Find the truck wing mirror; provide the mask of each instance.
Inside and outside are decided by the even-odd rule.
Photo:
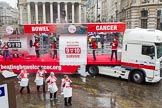
[[[153,54],[148,55],[152,58],[150,59],[153,59],[155,55]]]

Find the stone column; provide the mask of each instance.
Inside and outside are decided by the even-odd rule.
[[[38,4],[39,3],[35,2],[35,12],[36,24],[38,24]]]
[[[53,22],[53,2],[50,2],[50,18],[52,24]]]
[[[68,22],[67,15],[68,17],[67,12],[67,3],[65,3],[65,12],[66,16],[65,17],[65,21]]]
[[[79,23],[81,23],[81,4],[79,2]]]
[[[57,6],[58,10],[57,8],[58,19],[58,23],[60,23],[60,3],[58,1]]]
[[[24,6],[20,5],[20,23],[22,26],[23,22],[23,7]]]
[[[74,3],[72,3],[72,23],[75,23],[74,14]]]
[[[27,3],[27,7],[28,15],[28,24],[31,24],[31,12],[30,3],[31,2]]]
[[[43,23],[46,23],[46,13],[45,6],[45,2],[43,2]]]

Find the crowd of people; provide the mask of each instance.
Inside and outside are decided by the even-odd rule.
[[[96,61],[96,50],[99,49],[105,50],[104,46],[105,46],[106,43],[112,46],[111,49],[112,47],[111,60],[110,58],[111,62],[114,54],[115,54],[116,61],[117,59],[117,51],[118,45],[122,43],[122,38],[121,34],[117,33],[107,34],[97,34],[93,33],[93,35],[88,36],[88,43],[91,47],[92,48],[93,60]],[[41,38],[38,34],[35,38],[35,41],[33,42],[31,46],[35,47],[35,53],[37,58],[39,58],[41,53],[42,53],[41,51],[47,50],[52,51],[49,53],[53,59],[57,59],[58,57],[59,41],[59,35],[55,34],[51,34],[47,36],[42,38],[43,40],[39,39]],[[1,41],[0,44],[0,54],[3,55],[5,61],[6,61],[8,56],[11,61],[12,59],[13,58],[8,46],[7,42],[2,43]],[[43,46],[41,46],[41,43],[43,43],[43,44],[44,46]],[[49,48],[44,48],[44,47],[45,46],[46,46]],[[50,36],[50,39],[46,39],[44,38],[49,38]],[[50,42],[45,42],[48,41]],[[44,36],[43,34],[42,36]],[[41,42],[42,40],[43,42]],[[115,44],[113,43],[115,42]],[[115,38],[115,41],[114,40]],[[45,43],[47,44],[44,44]]]
[[[43,91],[43,93],[46,93],[45,86],[47,83],[49,94],[50,92],[50,101],[58,99],[57,98],[57,96],[58,88],[56,83],[57,79],[54,73],[55,72],[51,72],[49,76],[48,77],[48,78],[45,77],[47,72],[41,67],[39,67],[38,71],[37,71],[35,80],[37,92],[39,93],[40,91],[40,87],[42,87]],[[61,90],[60,88],[61,94],[65,95],[64,96],[64,102],[65,106],[70,106],[72,105],[71,100],[72,102],[72,90],[71,83],[73,82],[69,79],[68,75],[64,75],[64,77],[65,78],[61,79]],[[27,68],[23,68],[18,76],[19,81],[21,89],[20,87],[20,93],[23,94],[23,90],[26,86],[27,89],[27,93],[31,93],[31,91],[29,85],[30,85],[29,82],[29,74],[26,69]]]
[[[102,49],[103,51],[104,47],[105,42],[106,43],[111,46],[111,54],[110,61],[112,61],[115,53],[115,59],[117,62],[117,51],[119,44],[123,44],[120,42],[122,42],[122,38],[121,37],[123,36],[119,36],[121,35],[117,33],[109,34],[103,34],[105,35],[101,34],[97,34],[93,33],[94,34],[89,34],[89,36],[88,43],[91,49],[92,49],[93,59],[95,62],[96,60],[96,50],[98,49]]]

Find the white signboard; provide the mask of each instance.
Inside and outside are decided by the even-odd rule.
[[[9,108],[8,95],[7,84],[2,84],[4,85],[0,85],[0,106],[4,108]]]
[[[10,50],[11,48],[13,53],[15,52],[16,54],[16,52],[20,54],[35,54],[35,48],[34,47],[30,47],[30,41],[31,39],[34,43],[34,36],[32,35],[10,35],[6,36],[3,36],[2,39],[3,42],[6,42]]]
[[[73,36],[67,35],[68,36],[64,35],[61,35],[59,41],[59,47],[60,61],[60,65],[80,65],[87,64],[87,36],[85,35],[79,35],[75,34],[77,35],[71,35]]]

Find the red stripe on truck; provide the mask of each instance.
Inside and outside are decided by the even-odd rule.
[[[146,69],[155,70],[155,66],[145,65],[138,64],[132,63],[122,62],[121,65],[123,66],[127,66],[141,69],[142,68]]]

